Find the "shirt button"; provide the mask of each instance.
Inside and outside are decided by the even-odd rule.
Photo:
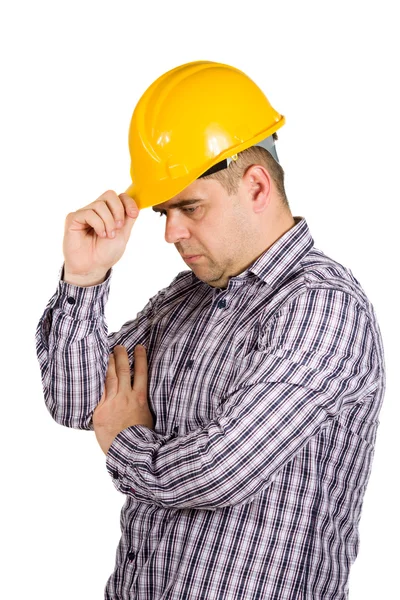
[[[187,368],[191,369],[193,367],[194,361],[192,360],[188,360],[186,364]]]
[[[226,301],[227,300],[223,299],[219,301],[217,306],[221,309],[226,307]]]
[[[135,556],[135,552],[129,552],[128,555],[128,559],[131,560],[129,561],[134,560]]]
[[[118,471],[116,470],[115,469],[112,473],[112,475],[114,479],[118,479],[119,477]]]
[[[75,304],[75,299],[72,297],[68,297],[67,300],[68,303],[72,305],[73,304]]]

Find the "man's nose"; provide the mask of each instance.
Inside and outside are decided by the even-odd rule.
[[[166,242],[174,244],[178,242],[182,239],[187,239],[191,236],[188,230],[184,223],[184,218],[182,218],[182,215],[169,213],[166,218],[165,234],[165,238]]]

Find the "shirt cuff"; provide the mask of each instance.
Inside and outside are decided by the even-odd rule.
[[[132,468],[130,470],[130,477],[126,477],[127,467],[133,467],[137,462],[138,466],[140,463],[138,455],[145,445],[151,444],[159,441],[159,437],[153,430],[141,425],[135,425],[127,428],[118,433],[112,442],[108,450],[106,457],[106,467],[111,477],[116,488],[123,493],[127,493],[134,494],[136,490],[131,487],[132,479]]]
[[[112,268],[109,269],[103,282],[95,286],[83,287],[64,282],[62,279],[64,267],[61,268],[56,301],[54,307],[59,309],[65,314],[77,320],[92,320],[104,314],[105,305],[108,299],[110,284],[112,273]]]

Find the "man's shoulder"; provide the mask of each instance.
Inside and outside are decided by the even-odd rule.
[[[317,248],[312,247],[291,271],[287,277],[283,277],[279,286],[269,292],[263,313],[263,320],[267,323],[273,318],[286,313],[291,313],[295,316],[297,311],[305,310],[315,302],[326,307],[326,311],[333,310],[347,297],[347,301],[361,309],[371,317],[374,318],[374,310],[361,284],[354,275],[351,269],[332,258]]]
[[[334,291],[346,293],[352,296],[364,309],[369,305],[369,301],[361,284],[354,275],[351,269],[326,254],[317,248],[313,247],[309,253],[302,259],[301,264],[302,277],[304,282],[304,291],[308,290],[327,289]]]

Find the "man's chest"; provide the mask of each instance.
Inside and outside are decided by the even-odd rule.
[[[253,305],[252,309],[241,307],[237,301],[221,299],[214,303],[203,302],[182,313],[171,311],[157,321],[152,329],[149,342],[149,401],[156,418],[156,432],[166,435],[173,433],[184,435],[190,431],[203,426],[218,414],[218,410],[229,395],[240,369],[240,359],[256,347],[260,328],[260,306]]]

